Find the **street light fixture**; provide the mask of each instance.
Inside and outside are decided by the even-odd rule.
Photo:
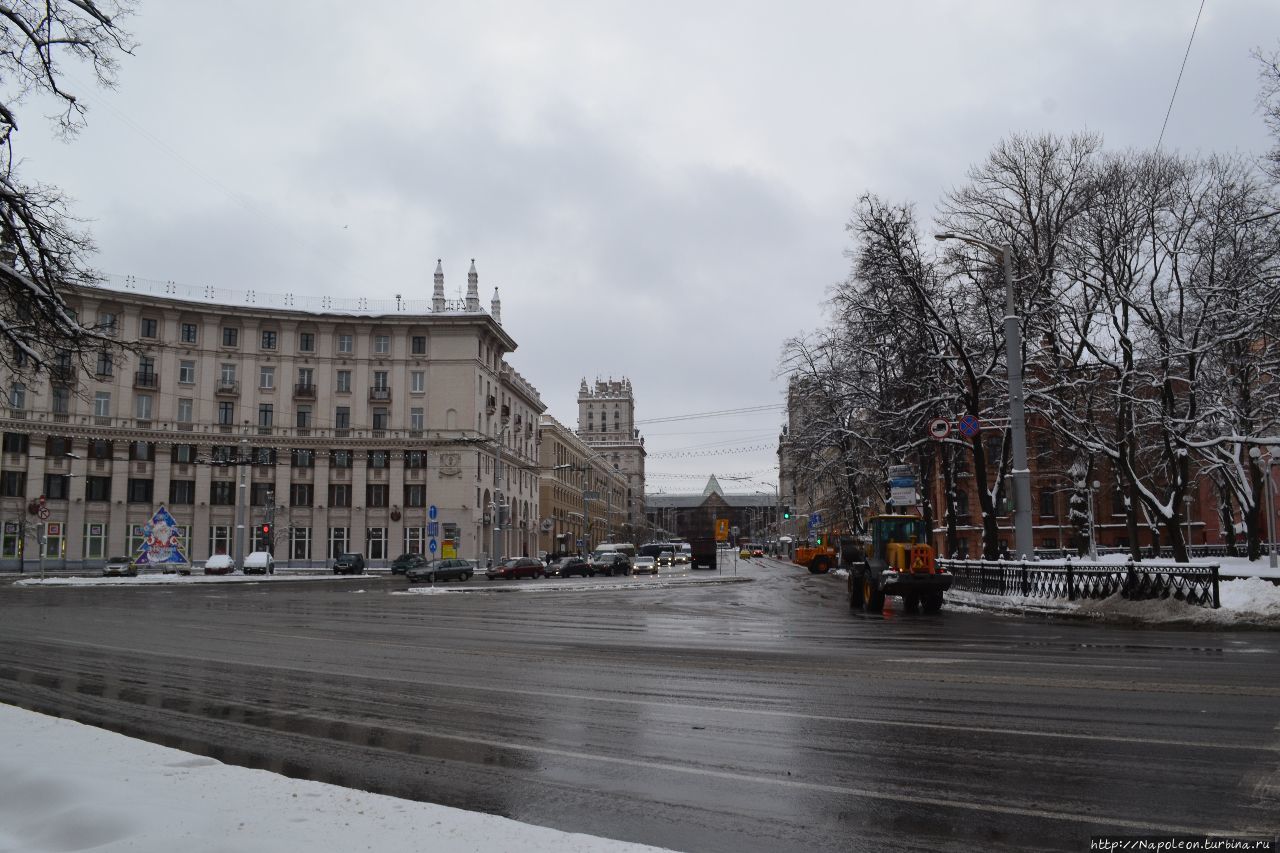
[[[999,260],[1003,267],[1006,304],[1004,322],[1009,391],[1010,428],[1013,440],[1013,468],[1011,475],[1014,482],[1015,508],[1015,549],[1022,559],[1035,560],[1031,511],[1030,474],[1027,457],[1020,322],[1015,308],[1012,272],[1012,247],[1007,244],[1000,246],[966,235],[950,232],[934,234],[938,242],[953,239],[983,248]]]
[[[1275,515],[1272,476],[1272,469],[1276,462],[1276,457],[1274,453],[1268,452],[1264,460],[1262,450],[1255,446],[1249,450],[1250,457],[1260,466],[1265,465],[1265,481],[1266,509],[1268,517],[1269,563],[1270,568],[1274,569],[1278,567],[1278,560],[1276,548],[1274,524]]]

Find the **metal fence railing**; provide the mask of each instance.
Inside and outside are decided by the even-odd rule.
[[[1131,600],[1176,599],[1192,605],[1216,608],[1220,607],[1219,584],[1219,566],[1151,566],[1140,563],[1109,564],[1074,562],[1068,559],[1062,565],[1020,561],[939,560],[938,565],[953,574],[955,588],[978,593],[1006,596],[1016,595],[1052,599],[1104,599],[1116,594]]]

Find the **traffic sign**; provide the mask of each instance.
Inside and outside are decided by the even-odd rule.
[[[727,541],[729,533],[729,519],[723,518],[719,518],[715,520],[715,539],[720,542]],[[736,535],[738,529],[735,527],[732,532]]]
[[[928,428],[929,434],[934,438],[940,440],[946,437],[951,432],[951,425],[948,419],[939,417],[930,421]]]
[[[967,437],[972,438],[979,433],[981,426],[977,418],[970,414],[966,414],[958,423],[958,429]]]
[[[50,516],[50,510],[45,506],[40,506],[38,513],[38,517],[42,520],[47,520]]]
[[[822,525],[822,518],[821,513],[816,513],[816,512],[809,515],[809,527],[815,527]]]
[[[549,533],[552,531],[554,524],[552,518],[544,518],[540,524],[540,530],[544,533]]]
[[[436,538],[429,539],[428,550],[433,554],[437,551],[438,546]]]
[[[438,513],[436,505],[430,505],[428,509],[428,518],[431,520],[436,520],[438,516]]]
[[[430,537],[435,537],[439,535],[439,522],[433,522],[428,523],[427,535]]]

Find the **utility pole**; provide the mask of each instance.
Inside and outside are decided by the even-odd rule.
[[[237,494],[235,523],[236,527],[234,550],[234,564],[236,569],[242,569],[246,542],[245,537],[246,533],[247,491],[248,487],[247,483],[249,459],[248,454],[248,438],[242,438],[240,442],[240,452],[237,461],[239,469],[239,482]]]

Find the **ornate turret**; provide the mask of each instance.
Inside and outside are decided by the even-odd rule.
[[[432,311],[437,313],[445,311],[446,307],[446,302],[444,288],[444,277],[441,260],[438,259],[434,275],[434,285],[432,301]]]
[[[501,325],[501,304],[497,287],[495,287],[494,294],[491,303],[491,315],[495,322]]]
[[[468,281],[465,306],[467,312],[478,312],[481,310],[478,290],[478,275],[475,266],[474,258],[472,259],[470,268],[468,274]]]

